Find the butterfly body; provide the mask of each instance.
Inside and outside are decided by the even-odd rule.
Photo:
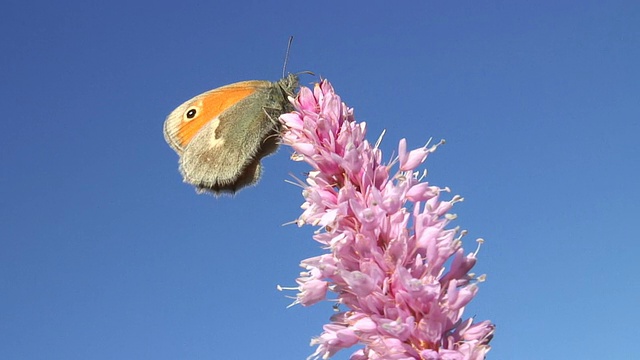
[[[234,193],[241,188],[256,183],[261,175],[261,159],[275,152],[278,146],[281,128],[278,117],[282,114],[293,110],[287,96],[293,96],[298,85],[297,75],[290,75],[276,82],[254,80],[235,83],[211,90],[188,100],[169,114],[164,125],[164,135],[167,142],[180,156],[179,167],[185,181],[195,186],[199,192],[209,191],[217,195],[224,193]]]

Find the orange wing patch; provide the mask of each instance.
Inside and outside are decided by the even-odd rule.
[[[198,96],[188,103],[184,103],[184,112],[182,115],[182,121],[177,126],[178,128],[175,134],[176,139],[180,146],[184,148],[200,130],[205,125],[216,118],[226,110],[248,96],[256,92],[259,88],[264,86],[265,81],[246,81],[225,86],[209,91]],[[186,119],[186,113],[191,109],[195,109],[197,114],[191,119]]]

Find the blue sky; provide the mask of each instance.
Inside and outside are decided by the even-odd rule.
[[[307,169],[290,161],[287,147],[264,161],[265,173],[261,183],[230,198],[199,197],[177,174],[177,155],[163,142],[162,125],[167,114],[190,96],[242,79],[279,79],[288,36],[295,35],[289,66],[291,72],[308,70],[329,79],[359,120],[368,122],[370,141],[387,129],[383,147],[387,160],[403,136],[415,148],[431,137],[448,141],[426,163],[431,184],[449,187],[466,200],[454,208],[459,217],[455,224],[469,230],[465,249],[473,251],[477,236],[486,239],[474,272],[489,275],[467,313],[498,324],[489,359],[640,359],[637,343],[640,295],[637,277],[640,152],[640,4],[634,1],[520,1],[392,2],[212,1],[155,2],[4,1],[0,14],[0,102],[3,108],[0,186],[0,359],[303,359],[314,350],[307,345],[331,314],[330,303],[286,309],[290,301],[275,285],[294,285],[300,260],[321,253],[311,236],[313,229],[281,226],[300,215],[301,189],[283,182]],[[312,84],[318,77],[302,76],[303,84]],[[348,351],[334,359],[348,359]]]

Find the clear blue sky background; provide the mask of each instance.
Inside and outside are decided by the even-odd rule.
[[[354,108],[358,121],[367,121],[372,142],[387,128],[383,149],[388,160],[402,136],[415,148],[430,138],[448,140],[428,161],[429,181],[466,197],[455,209],[460,218],[454,223],[469,230],[465,248],[472,252],[477,237],[486,238],[475,272],[489,276],[466,315],[494,321],[498,327],[489,359],[638,359],[640,286],[637,274],[640,155],[640,6],[637,1],[410,1],[406,2],[202,1],[42,1],[4,0],[0,10],[0,97],[2,124],[0,195],[0,359],[303,359],[313,350],[307,345],[331,314],[330,304],[284,309],[290,302],[275,284],[294,285],[300,260],[321,253],[311,238],[312,229],[281,225],[299,216],[300,189],[284,182],[307,168],[289,161],[290,149],[284,148],[266,160],[263,182],[228,199],[199,196],[180,180],[176,156],[163,140],[162,125],[167,114],[183,101],[206,90],[245,79],[279,79],[288,36],[295,35],[289,66],[291,72],[310,70],[331,80],[344,101]],[[302,76],[303,83],[312,84],[318,77]],[[348,351],[334,358],[347,359]]]

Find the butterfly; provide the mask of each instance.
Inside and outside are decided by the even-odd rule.
[[[179,168],[185,182],[194,185],[199,193],[210,192],[217,196],[224,193],[232,194],[242,188],[256,183],[260,178],[262,170],[260,161],[277,150],[280,139],[281,125],[278,120],[280,115],[294,110],[288,98],[296,95],[298,84],[298,75],[291,74],[275,82],[258,80],[239,82],[220,87],[198,95],[180,105],[169,114],[164,124],[164,138],[179,156]]]

